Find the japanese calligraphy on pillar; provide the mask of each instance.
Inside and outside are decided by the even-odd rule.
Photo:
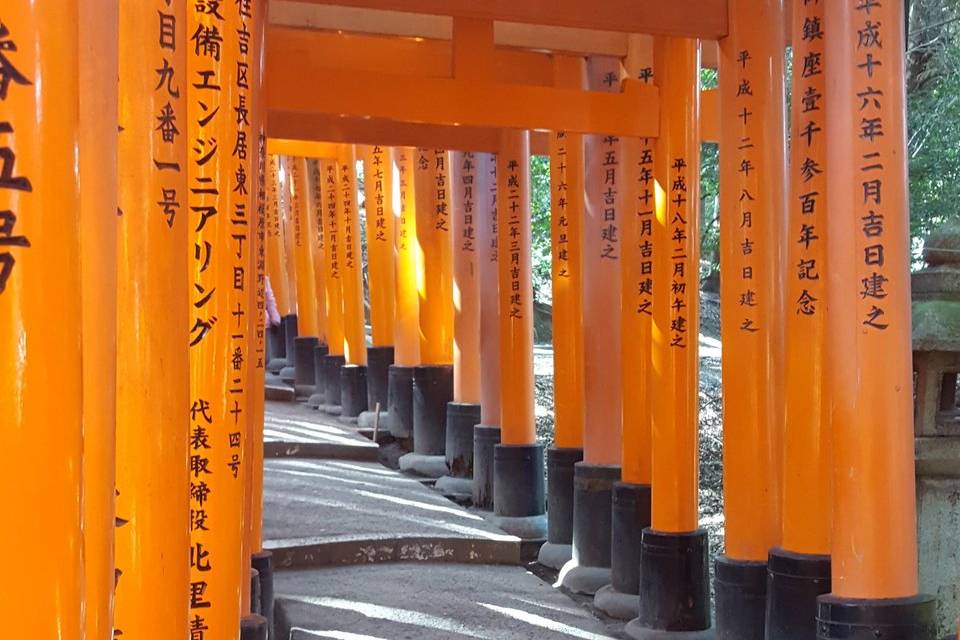
[[[821,316],[820,303],[825,295],[821,279],[822,257],[825,253],[825,240],[821,236],[826,195],[826,177],[822,170],[826,152],[823,128],[824,117],[823,94],[825,87],[825,79],[822,63],[824,51],[823,8],[820,1],[802,3],[803,24],[794,43],[795,58],[794,83],[795,98],[792,141],[794,200],[791,204],[790,232],[793,284],[788,302],[793,302],[795,314],[804,317]]]
[[[345,269],[354,270],[356,266],[356,260],[359,256],[355,256],[354,235],[359,231],[355,227],[356,192],[354,178],[356,169],[348,162],[342,162],[340,166],[340,186],[343,210],[342,229],[344,264]],[[348,153],[347,158],[353,157]]]
[[[412,234],[410,233],[409,190],[410,181],[414,178],[408,174],[409,159],[407,150],[399,147],[397,161],[399,212],[399,226],[396,240],[399,251],[409,251]]]
[[[553,240],[553,258],[557,264],[557,278],[570,278],[569,234],[568,201],[567,164],[567,133],[563,131],[557,131],[553,134],[555,138],[555,159],[552,165],[551,187],[553,191],[554,212],[558,219],[555,224],[556,234]]]
[[[256,228],[255,232],[256,240],[256,253],[254,258],[255,276],[255,316],[254,320],[256,359],[256,369],[264,369],[266,361],[265,345],[266,299],[266,252],[265,248],[267,195],[266,182],[267,169],[266,138],[265,132],[261,131],[258,137],[257,166],[257,201]]]
[[[734,267],[734,277],[740,280],[738,299],[738,325],[741,332],[754,333],[760,331],[760,287],[755,283],[754,270],[764,268],[755,262],[757,235],[754,230],[754,208],[761,178],[762,168],[754,164],[754,144],[749,134],[754,113],[750,110],[754,104],[753,84],[755,71],[750,51],[745,49],[738,52],[735,69],[737,86],[736,98],[737,117],[741,123],[743,132],[734,151],[738,175],[737,183],[738,195],[737,219],[730,221],[738,226],[737,238],[739,246]]]
[[[648,138],[640,140],[636,192],[637,198],[634,204],[638,221],[637,237],[640,261],[639,279],[636,283],[636,314],[652,316],[654,273],[654,262],[657,258],[654,241],[654,225],[655,191],[653,174],[654,164],[654,141]]]
[[[385,193],[384,150],[381,146],[375,146],[372,151],[372,162],[374,169],[372,176],[365,176],[365,180],[372,179],[374,190],[374,202],[366,205],[367,215],[373,214],[375,219],[373,240],[382,243],[387,242],[386,199],[389,195]]]
[[[441,149],[434,150],[434,162],[436,173],[436,188],[435,229],[447,233],[450,231],[448,187],[448,181],[447,152]]]
[[[507,177],[507,191],[508,201],[505,205],[507,215],[508,235],[510,239],[508,250],[510,264],[509,269],[510,279],[509,318],[522,319],[523,297],[529,293],[521,289],[521,268],[524,266],[521,261],[522,243],[524,238],[522,230],[524,207],[521,201],[522,191],[520,180],[521,166],[516,158],[511,158],[507,164],[508,173]]]
[[[498,232],[497,228],[498,220],[498,200],[497,163],[495,155],[490,165],[489,180],[490,187],[489,200],[489,208],[490,242],[487,248],[489,251],[489,260],[492,264],[498,262]]]
[[[689,344],[688,294],[687,289],[688,278],[693,276],[693,283],[698,282],[696,275],[692,270],[698,269],[698,265],[691,262],[689,249],[690,231],[689,220],[696,210],[691,207],[687,186],[690,172],[699,170],[695,167],[690,169],[686,157],[675,157],[670,166],[670,181],[669,200],[667,204],[668,218],[668,231],[670,235],[671,284],[670,347],[687,348]],[[697,336],[691,338],[696,341]]]
[[[326,247],[328,258],[328,277],[335,279],[340,279],[340,267],[339,260],[337,208],[338,174],[336,163],[331,161],[326,167],[325,185],[327,193],[327,210],[325,230],[327,239]]]
[[[620,139],[614,136],[606,136],[601,141],[603,202],[601,235],[600,242],[601,252],[600,259],[616,260],[619,258],[619,237],[617,215],[618,193],[618,175]]]
[[[854,94],[851,106],[856,109],[857,137],[852,142],[860,163],[858,183],[861,201],[858,247],[860,254],[860,297],[862,325],[872,331],[886,331],[891,324],[885,306],[891,274],[885,262],[884,190],[885,164],[896,165],[891,145],[884,144],[886,104],[887,97],[884,90],[876,88],[880,81],[874,78],[884,71],[885,56],[900,56],[902,51],[886,51],[884,47],[885,33],[898,25],[876,19],[874,12],[882,10],[883,3],[892,0],[857,0],[855,17],[849,36],[856,45],[856,71],[854,75]]]
[[[467,152],[462,155],[460,178],[461,178],[461,203],[463,219],[461,236],[458,240],[461,251],[476,252],[475,211],[475,199],[474,188],[476,184],[476,164],[474,154]]]
[[[0,203],[0,295],[2,295],[16,263],[15,252],[26,250],[31,246],[30,240],[24,235],[15,235],[17,212],[11,203],[19,200],[13,192],[32,193],[32,185],[28,176],[16,175],[16,150],[5,138],[14,134],[16,122],[4,118],[10,116],[0,116],[0,189],[6,192]],[[15,65],[15,55],[18,49],[15,37],[4,24],[0,17],[0,103],[5,102],[11,87],[15,91],[30,91],[22,88],[32,85],[32,81],[19,71]]]

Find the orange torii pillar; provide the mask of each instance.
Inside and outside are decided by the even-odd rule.
[[[266,251],[266,272],[282,323],[270,326],[268,348],[270,355],[267,370],[270,374],[279,374],[280,370],[288,365],[286,347],[286,326],[292,321],[287,319],[292,314],[286,260],[283,224],[281,210],[281,182],[280,175],[281,157],[271,153],[268,157],[265,253]]]
[[[574,484],[574,465],[583,460],[584,402],[582,303],[583,278],[582,267],[582,243],[585,195],[584,184],[584,139],[582,134],[557,131],[550,134],[552,266],[553,313],[552,318],[554,370],[554,398],[555,434],[554,445],[547,450],[548,537],[538,554],[538,563],[560,570],[572,557]],[[554,57],[554,85],[565,88],[584,89],[586,81],[585,58],[559,55]]]
[[[80,104],[81,124],[79,145],[81,242],[82,255],[81,272],[83,363],[83,504],[85,639],[106,640],[112,637],[115,575],[116,409],[117,260],[118,202],[117,188],[118,90],[114,78],[118,77],[118,48],[119,2],[111,0],[98,5],[98,11],[80,11],[80,28],[85,37],[80,49]]]
[[[825,639],[870,637],[933,640],[936,636],[936,599],[918,594],[913,407],[909,226],[905,132],[904,39],[904,4],[887,0],[866,0],[859,2],[827,3],[824,17],[826,86],[832,89],[824,107],[827,118],[827,279],[827,367],[832,398],[833,468],[832,593],[818,599],[818,637]]]
[[[364,296],[362,276],[362,261],[360,238],[363,231],[359,222],[359,205],[356,174],[357,157],[354,145],[345,145],[338,148],[338,160],[340,167],[338,198],[340,225],[338,232],[343,256],[341,263],[341,288],[343,301],[344,353],[345,363],[339,372],[341,379],[341,416],[355,421],[360,414],[367,409],[367,390],[366,375],[367,349],[365,327]]]
[[[115,633],[130,636],[155,635],[182,637],[188,633],[190,497],[188,490],[188,441],[190,393],[188,370],[189,301],[195,292],[188,289],[188,253],[194,253],[187,233],[193,222],[188,185],[188,142],[187,57],[190,47],[183,39],[187,20],[186,2],[153,1],[137,5],[123,4],[120,11],[119,113],[118,178],[118,307],[123,313],[117,332],[116,569]],[[165,69],[159,91],[155,69]],[[128,55],[134,49],[143,55]]]
[[[784,98],[784,16],[782,0],[730,0],[729,34],[720,41],[721,164],[720,168],[721,200],[721,321],[724,352],[723,373],[725,554],[716,563],[716,617],[718,638],[748,640],[763,639],[768,552],[780,542],[782,396],[783,266],[781,254],[786,226]],[[816,230],[812,227],[790,242],[816,240]]]
[[[366,374],[368,410],[358,417],[358,426],[371,429],[387,413],[389,368],[394,362],[394,340],[396,312],[395,233],[393,150],[389,147],[377,146],[364,146],[361,153],[363,157],[370,312],[372,343],[367,349],[367,370]]]
[[[246,155],[256,154],[256,142],[249,139],[250,110],[252,102],[249,72],[250,48],[245,37],[247,3],[238,3],[214,12],[205,4],[192,5],[187,12],[187,33],[193,34],[187,57],[188,76],[186,136],[191,141],[187,167],[191,238],[189,276],[189,301],[190,401],[185,407],[189,421],[190,571],[189,599],[189,629],[211,637],[238,638],[245,592],[250,586],[249,558],[244,556],[244,466],[250,462],[243,457],[249,412],[248,394],[256,391],[250,388],[248,361],[255,355],[249,351],[250,309],[249,288],[254,284],[246,267],[249,263],[254,180],[238,148],[246,144]]]
[[[827,247],[826,79],[823,66],[814,65],[825,54],[825,4],[795,2],[792,9],[793,78],[791,134],[790,197],[788,201],[788,230],[785,314],[785,337],[782,531],[780,545],[768,554],[768,586],[766,620],[766,637],[796,640],[816,637],[816,598],[830,591],[830,548],[832,515],[831,446],[826,355]]]
[[[651,430],[651,524],[642,534],[640,565],[640,613],[625,629],[631,638],[711,638],[710,591],[708,580],[708,538],[705,530],[698,529],[699,295],[699,189],[700,161],[699,66],[700,46],[697,40],[656,37],[654,44],[654,80],[662,97],[660,133],[654,148],[655,201],[653,274],[652,387],[656,389]]]
[[[388,404],[387,425],[392,436],[397,439],[406,450],[410,451],[413,432],[413,412],[412,383],[414,367],[420,363],[420,340],[418,280],[420,255],[417,237],[417,224],[415,188],[415,173],[416,149],[407,147],[398,147],[393,150],[395,175],[394,179],[393,208],[395,219],[395,236],[396,320],[394,336],[394,364],[389,367],[388,382]]]
[[[342,239],[340,206],[338,202],[341,197],[338,158],[321,160],[325,212],[323,232],[324,236],[324,254],[326,279],[324,283],[328,352],[323,361],[322,373],[324,382],[324,404],[320,409],[329,414],[339,414],[341,410],[340,404],[341,400],[340,369],[345,363],[343,297],[342,293],[343,279],[342,263],[344,250]]]
[[[620,369],[621,245],[621,220],[624,213],[620,139],[611,135],[591,135],[586,137],[585,168],[586,199],[582,238],[584,385],[584,460],[575,464],[574,480],[573,554],[561,573],[562,584],[573,591],[591,595],[610,582],[611,517],[613,484],[621,477],[621,373]],[[588,86],[592,91],[619,92],[621,77],[620,59],[596,57],[588,60]]]
[[[480,282],[480,349],[481,421],[474,427],[473,480],[472,502],[474,506],[488,510],[493,509],[494,448],[500,441],[500,370],[499,343],[500,329],[499,304],[498,240],[497,235],[498,197],[497,162],[495,157],[490,160],[484,184],[487,193],[477,233],[479,278]]]
[[[445,451],[446,406],[453,398],[453,329],[454,311],[453,288],[453,218],[455,190],[451,180],[452,154],[446,150],[418,148],[414,160],[417,227],[417,238],[423,258],[419,280],[420,296],[420,364],[413,371],[413,421],[414,451],[400,458],[400,469],[429,477],[438,478],[446,474]]]
[[[0,389],[4,409],[0,414],[0,433],[5,441],[0,458],[0,478],[8,520],[0,536],[4,548],[11,550],[4,569],[10,574],[2,594],[5,610],[5,633],[13,638],[84,638],[82,473],[83,431],[81,321],[81,204],[75,150],[79,142],[78,2],[42,3],[16,0],[4,4],[0,42],[0,243]]]
[[[501,416],[500,420],[501,442],[494,449],[494,513],[498,526],[505,531],[522,539],[543,539],[546,535],[544,464],[543,446],[537,442],[535,426],[533,339],[532,241],[530,199],[530,141],[528,131],[503,131],[497,159],[499,217],[498,236],[499,302],[500,322]]]
[[[611,584],[600,589],[595,597],[594,605],[612,617],[629,620],[639,614],[640,558],[642,531],[651,524],[651,436],[654,387],[652,347],[654,263],[666,258],[654,235],[655,212],[654,138],[624,138],[621,149],[623,204],[621,223],[621,314],[622,334],[628,337],[621,342],[621,396],[632,401],[623,407],[623,435],[621,455],[622,480],[614,484],[612,497]],[[649,83],[653,81],[653,37],[632,35],[625,65],[628,76]],[[674,118],[684,113],[684,93],[665,95],[663,113]],[[680,118],[677,124],[683,127],[687,122]],[[687,77],[687,86],[694,79]]]
[[[309,159],[308,164],[308,189],[312,203],[313,226],[311,232],[313,246],[314,274],[319,320],[319,342],[314,348],[313,354],[314,380],[314,392],[306,401],[307,406],[314,409],[320,409],[325,403],[326,374],[325,369],[326,358],[329,354],[328,324],[326,302],[327,273],[325,236],[324,232],[326,212],[325,184],[322,162],[318,159]]]
[[[247,360],[249,386],[247,430],[244,443],[245,507],[244,511],[245,533],[245,549],[251,568],[251,579],[247,607],[241,620],[241,638],[248,640],[266,640],[268,630],[272,628],[273,612],[273,565],[271,552],[263,549],[262,522],[263,518],[264,410],[264,387],[267,358],[266,278],[267,182],[269,175],[267,164],[266,116],[264,86],[265,41],[267,2],[256,0],[250,4],[249,15],[243,15],[241,31],[250,31],[249,52],[241,51],[242,61],[248,65],[251,109],[250,124],[245,136],[249,191],[252,195],[247,282],[249,302],[249,356]]]
[[[296,259],[295,236],[296,212],[293,201],[293,174],[294,158],[287,156],[279,156],[279,190],[278,207],[281,224],[281,236],[289,302],[289,312],[283,321],[286,358],[287,364],[278,372],[282,382],[290,386],[295,386],[295,370],[296,338],[300,333],[299,326],[301,321],[298,264]]]
[[[296,279],[298,306],[298,334],[294,341],[294,367],[295,371],[294,386],[297,398],[308,398],[315,392],[314,350],[320,344],[320,312],[318,308],[319,297],[316,285],[314,251],[315,217],[313,209],[314,203],[309,185],[309,172],[307,159],[303,157],[291,158],[291,215],[293,222],[293,241],[297,275]]]
[[[481,422],[480,317],[480,274],[478,265],[484,250],[478,245],[478,229],[488,208],[489,189],[487,185],[491,166],[495,161],[491,154],[463,152],[454,152],[453,157],[451,188],[455,193],[452,217],[453,245],[454,359],[454,378],[453,401],[448,403],[446,411],[446,439],[445,448],[446,474],[438,480],[436,488],[447,496],[470,500],[473,492],[473,443],[474,427]]]

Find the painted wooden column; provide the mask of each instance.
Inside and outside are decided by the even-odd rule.
[[[563,571],[562,583],[573,591],[591,595],[610,582],[611,503],[613,483],[620,479],[622,418],[621,375],[621,276],[623,197],[621,142],[617,136],[597,134],[585,137],[585,184],[586,194],[582,241],[583,289],[582,325],[584,357],[584,460],[575,465],[574,484],[573,556]],[[621,67],[619,58],[594,57],[588,60],[588,88],[595,91],[616,92],[620,89]]]
[[[339,161],[335,158],[321,160],[325,197],[324,233],[325,245],[325,269],[327,276],[325,285],[328,349],[328,355],[324,358],[325,394],[324,410],[333,413],[339,412],[341,399],[340,369],[345,363],[344,336],[343,275],[342,262],[344,249],[341,238],[338,200],[340,196]]]
[[[367,407],[366,369],[367,355],[362,268],[363,259],[360,240],[363,231],[359,221],[359,206],[356,169],[357,155],[354,145],[341,145],[339,151],[340,178],[338,208],[341,217],[339,231],[343,253],[341,287],[342,285],[345,355],[345,365],[341,372],[341,399],[342,415],[346,418],[357,418]]]
[[[453,329],[454,311],[453,288],[453,230],[454,192],[451,177],[452,153],[441,149],[417,148],[414,162],[417,229],[417,239],[423,259],[419,276],[420,352],[421,363],[413,371],[413,452],[401,458],[401,468],[429,477],[438,478],[446,473],[445,454],[446,406],[453,398]]]
[[[708,581],[708,541],[706,532],[698,527],[699,294],[700,112],[699,102],[700,44],[697,40],[657,37],[654,42],[654,82],[663,98],[660,120],[660,135],[653,148],[654,164],[653,270],[652,385],[656,390],[651,431],[651,526],[643,531],[640,562],[640,614],[628,627],[630,637],[646,637],[652,631],[679,631],[694,637],[711,637],[710,592]]]
[[[478,226],[478,265],[480,284],[480,317],[481,421],[474,429],[474,480],[472,500],[474,506],[489,510],[493,508],[494,448],[500,441],[500,373],[499,342],[500,329],[499,306],[498,239],[498,198],[497,157],[490,155],[483,188],[488,192],[481,213],[481,222]]]
[[[310,407],[318,410],[325,404],[326,382],[326,359],[329,354],[327,295],[327,287],[329,276],[327,271],[325,218],[327,211],[325,177],[321,160],[316,158],[308,160],[308,188],[311,200],[312,227],[311,232],[313,247],[314,271],[319,321],[318,335],[319,343],[314,347],[313,354],[314,378],[315,387],[314,392],[305,403]]]
[[[116,431],[117,237],[118,226],[117,157],[118,89],[119,5],[115,0],[101,3],[97,12],[80,12],[81,41],[79,55],[81,122],[79,153],[81,186],[80,225],[82,256],[81,272],[83,359],[83,496],[85,636],[91,640],[107,640],[113,637],[113,619],[115,551]]]
[[[387,412],[389,367],[394,361],[394,340],[396,316],[395,232],[394,191],[394,157],[392,148],[375,145],[362,147],[368,265],[368,274],[372,344],[367,349],[367,403],[369,414],[360,418],[366,427],[374,425],[376,411]]]
[[[309,188],[308,163],[305,157],[295,157],[290,160],[291,173],[290,178],[291,191],[290,210],[292,224],[298,306],[298,335],[294,341],[295,392],[298,397],[305,398],[313,394],[315,387],[314,350],[319,343],[319,324],[318,291],[316,287],[313,238],[314,230],[313,200]]]
[[[763,638],[768,551],[779,544],[781,529],[780,502],[783,414],[782,397],[783,267],[783,247],[786,225],[784,89],[784,16],[782,0],[735,0],[729,4],[730,31],[720,42],[720,73],[721,149],[728,159],[721,162],[721,272],[721,322],[725,361],[723,366],[725,553],[717,562],[717,630],[719,638]]]
[[[651,438],[654,385],[652,348],[654,279],[654,265],[666,255],[655,239],[655,204],[654,151],[656,138],[623,138],[621,145],[621,182],[623,193],[623,208],[620,222],[621,236],[620,282],[621,292],[620,318],[622,335],[620,360],[622,408],[621,481],[614,484],[612,493],[611,584],[602,588],[595,596],[595,606],[615,617],[633,619],[639,611],[640,556],[642,531],[651,524]],[[653,80],[653,38],[649,36],[631,36],[625,66],[627,76],[651,84]],[[678,93],[672,106],[684,113],[683,93]]]
[[[81,254],[79,178],[75,164],[79,134],[78,2],[39,3],[16,0],[4,4],[0,40],[0,255],[0,395],[5,406],[0,422],[4,445],[0,459],[0,474],[8,513],[23,515],[0,532],[0,541],[6,549],[22,551],[10,555],[6,569],[17,586],[5,590],[4,610],[17,613],[7,616],[5,633],[12,637],[83,638],[82,491],[82,451]]]
[[[399,147],[393,150],[395,175],[393,196],[394,204],[396,261],[395,266],[396,288],[396,319],[394,337],[394,364],[389,367],[388,382],[388,424],[390,433],[404,444],[405,448],[410,449],[413,429],[412,381],[414,368],[420,361],[419,301],[418,280],[420,255],[417,237],[417,225],[414,164],[416,155],[415,148]]]
[[[831,445],[826,358],[827,270],[826,81],[824,66],[825,3],[793,3],[790,35],[794,58],[792,85],[790,164],[785,283],[785,336],[782,530],[780,546],[770,551],[768,558],[767,636],[788,639],[816,636],[816,597],[830,591],[830,544],[832,520]]]
[[[115,630],[128,636],[160,635],[179,638],[188,633],[190,519],[187,439],[189,426],[188,331],[188,250],[188,229],[192,222],[189,199],[187,157],[188,126],[186,57],[190,47],[186,40],[186,3],[157,0],[137,6],[125,5],[120,10],[119,42],[120,52],[139,51],[142,55],[120,55],[119,73],[118,215],[118,308],[125,311],[117,335],[116,532],[116,580]]]
[[[489,196],[486,181],[492,159],[490,155],[456,151],[452,156],[451,187],[455,192],[452,216],[454,332],[453,337],[453,399],[446,406],[445,458],[447,471],[438,481],[437,488],[446,495],[470,499],[473,491],[473,428],[481,422],[480,318],[480,282],[479,261],[482,250],[478,245],[477,230],[482,221],[486,200]]]
[[[910,251],[905,130],[904,41],[904,4],[888,0],[826,4],[823,66],[829,93],[823,107],[827,123],[827,263],[827,364],[831,389],[833,456],[832,594],[819,598],[818,632],[827,639],[849,634],[928,639],[936,638],[935,599],[918,594],[911,343]]]
[[[498,191],[498,271],[499,275],[501,442],[494,447],[494,514],[501,528],[521,538],[544,538],[546,533],[543,447],[536,438],[533,359],[533,311],[530,158],[529,131],[503,131],[497,161]]]
[[[289,292],[289,281],[287,275],[283,226],[280,210],[280,159],[276,154],[268,155],[267,198],[266,218],[267,222],[265,244],[267,274],[281,320],[281,326],[270,328],[272,356],[267,368],[270,373],[277,374],[287,363],[285,325],[289,323],[288,317],[292,313]]]
[[[187,136],[192,142],[188,165],[188,178],[191,242],[189,274],[190,290],[190,356],[189,447],[189,486],[191,523],[189,617],[191,630],[203,630],[208,637],[238,637],[242,607],[242,592],[249,586],[248,559],[243,556],[244,463],[244,440],[247,433],[249,382],[247,364],[249,357],[249,287],[253,284],[246,269],[250,253],[250,222],[253,217],[250,177],[237,150],[246,133],[246,154],[257,152],[249,140],[249,50],[243,46],[244,4],[223,7],[221,13],[202,3],[188,8],[187,31],[191,36],[187,60],[189,77],[197,80],[189,84]]]
[[[554,376],[554,445],[547,450],[548,537],[538,554],[539,563],[559,569],[572,558],[573,516],[573,485],[574,465],[583,459],[584,398],[582,306],[583,283],[582,260],[582,242],[584,211],[584,138],[582,134],[557,131],[550,134],[552,266],[551,275],[553,301],[552,320]],[[554,85],[562,88],[583,89],[586,85],[586,66],[584,58],[558,55],[553,60]]]

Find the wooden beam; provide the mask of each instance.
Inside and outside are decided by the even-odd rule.
[[[717,39],[727,34],[727,0],[612,0],[485,0],[481,2],[476,0],[306,0],[310,4],[333,5],[424,14],[609,31]]]
[[[298,157],[333,159],[337,157],[337,145],[331,142],[320,142],[312,140],[298,139],[268,138],[267,143],[267,154],[274,154]]]
[[[462,151],[484,152],[495,153],[499,150],[500,130],[474,127],[463,127],[397,122],[388,120],[342,117],[323,114],[311,114],[271,111],[268,117],[268,152],[313,157],[324,157],[329,150],[325,143],[340,143],[440,148]],[[544,132],[531,132],[531,152],[538,155],[546,155],[548,151],[548,135]]]
[[[559,130],[587,133],[606,133],[625,136],[655,137],[658,133],[659,96],[656,88],[633,80],[624,80],[623,93],[611,94],[545,87],[440,78],[414,77],[373,72],[361,74],[348,70],[323,68],[329,63],[311,49],[290,45],[285,38],[270,38],[268,42],[266,99],[269,110],[376,118],[404,122],[492,128]]]

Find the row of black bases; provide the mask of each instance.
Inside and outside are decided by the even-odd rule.
[[[272,637],[272,633],[274,617],[274,588],[272,555],[270,551],[261,551],[253,555],[250,570],[250,603],[251,613],[242,617],[240,622],[240,640],[267,640]]]
[[[296,338],[296,316],[286,316],[279,330],[270,331],[268,370],[295,385],[299,397],[309,395],[308,404],[345,420],[357,419],[361,428],[377,427],[394,438],[408,453],[400,459],[403,470],[436,480],[437,489],[452,498],[492,511],[503,530],[534,543],[547,538],[540,548],[539,562],[560,571],[561,583],[571,591],[593,595],[595,606],[612,616],[630,621],[625,632],[636,639],[803,640],[935,640],[935,600],[928,597],[879,601],[849,601],[830,597],[830,558],[772,550],[767,562],[742,562],[720,556],[715,565],[715,625],[712,621],[708,571],[709,545],[705,530],[674,534],[650,528],[651,487],[620,482],[620,467],[584,463],[582,449],[550,448],[547,452],[547,489],[545,496],[542,448],[538,445],[503,445],[499,426],[480,424],[479,405],[452,402],[453,374],[451,366],[397,366],[390,347],[369,348],[367,367],[344,366],[343,356],[330,356],[316,338]]]

